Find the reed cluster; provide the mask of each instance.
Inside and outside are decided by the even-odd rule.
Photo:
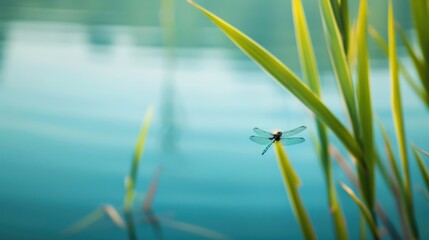
[[[317,64],[301,0],[292,0],[292,5],[296,38],[303,76],[302,80],[269,51],[224,20],[192,1],[188,0],[190,4],[207,16],[220,29],[245,53],[285,89],[294,95],[314,114],[318,137],[316,146],[325,178],[329,206],[337,239],[348,239],[349,235],[346,226],[345,218],[338,199],[331,166],[333,158],[338,160],[352,181],[356,186],[351,187],[341,183],[344,190],[359,207],[361,214],[361,234],[365,237],[367,225],[374,239],[382,238],[380,228],[384,227],[392,238],[419,239],[418,225],[414,213],[413,194],[409,166],[411,162],[406,150],[411,147],[423,177],[427,183],[428,170],[421,158],[418,148],[410,146],[407,141],[403,114],[399,73],[404,73],[405,77],[422,101],[428,105],[429,65],[429,31],[423,25],[429,14],[429,2],[422,0],[410,0],[421,53],[421,57],[414,50],[404,34],[395,24],[392,0],[388,2],[388,15],[387,24],[388,39],[386,43],[372,27],[368,26],[367,0],[360,0],[356,24],[350,24],[348,0],[319,0],[321,18],[334,75],[336,79],[349,121],[350,129],[332,111],[323,101]],[[391,91],[391,107],[396,137],[388,136],[382,123],[377,124],[384,137],[385,154],[380,153],[375,143],[376,126],[371,97],[370,62],[368,47],[369,32],[375,38],[388,55]],[[300,198],[298,189],[299,181],[282,146],[276,142],[276,151],[280,167],[293,209],[306,239],[316,239],[316,234]],[[380,172],[393,194],[396,203],[401,224],[399,232],[376,200],[376,169]],[[420,83],[412,79],[407,71],[398,60],[396,50],[396,34],[398,30],[418,74]],[[336,149],[327,137],[330,130],[339,139],[355,162],[354,172],[346,165],[344,158]],[[399,156],[395,155],[389,139],[396,139]],[[358,189],[358,195],[351,189]]]

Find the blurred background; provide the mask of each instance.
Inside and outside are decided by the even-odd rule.
[[[137,183],[137,204],[147,191],[158,166],[163,167],[152,209],[159,216],[216,232],[230,239],[299,239],[301,235],[284,188],[273,150],[261,157],[263,147],[248,140],[254,126],[270,131],[277,129],[288,130],[305,124],[309,129],[299,135],[307,139],[304,143],[286,148],[303,184],[300,189],[304,203],[310,215],[320,239],[334,239],[320,163],[310,139],[315,131],[310,113],[293,95],[284,91],[239,50],[203,15],[183,0],[19,0],[0,0],[0,239],[127,239],[125,231],[117,227],[106,217],[79,232],[66,234],[62,231],[104,203],[113,204],[120,212],[125,191],[124,178],[128,174],[142,119],[149,106],[154,106],[154,116],[146,143]],[[202,1],[198,2],[240,29],[276,55],[297,74],[301,75],[296,46],[290,2],[282,0]],[[324,101],[342,120],[347,121],[330,65],[316,0],[303,1],[323,83]],[[393,134],[390,105],[388,63],[374,42],[370,41],[374,108],[377,115],[387,126],[389,133]],[[429,148],[425,132],[428,128],[427,111],[405,83],[403,92],[407,137],[423,150]],[[369,1],[369,22],[386,37],[387,1]],[[358,209],[345,193],[338,188],[350,235],[358,238]],[[418,194],[422,181],[414,163],[411,170],[416,193],[417,217],[424,227],[429,209],[422,194]],[[413,31],[408,1],[395,1],[395,18],[412,37]],[[165,239],[203,239],[207,237],[177,228],[161,226]],[[379,198],[395,220],[394,202],[381,179],[377,182]],[[142,239],[154,239],[156,235],[144,219],[136,218],[138,236]],[[343,172],[334,164],[336,180],[347,181]],[[356,15],[358,1],[350,1],[352,20]],[[399,54],[406,66],[411,63],[400,45]],[[420,228],[421,236],[429,236],[429,229]]]

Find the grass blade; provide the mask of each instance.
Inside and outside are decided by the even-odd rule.
[[[423,154],[429,157],[429,152],[424,151],[423,149],[417,148],[417,150],[421,152]]]
[[[146,212],[152,211],[153,199],[154,201],[155,196],[158,186],[162,168],[160,165],[157,169],[155,174],[152,180],[150,185],[149,190],[145,196],[142,207],[144,211],[148,211]]]
[[[298,190],[298,184],[296,181],[296,177],[294,177],[296,174],[282,146],[279,141],[275,141],[275,149],[279,165],[283,178],[284,183],[287,190],[288,194],[294,213],[297,218],[305,238],[306,239],[317,239],[311,222],[301,200]]]
[[[347,55],[347,59],[349,66],[349,67],[352,71],[354,69],[357,53],[357,42],[356,38],[357,30],[356,24],[350,26],[350,34],[348,50]]]
[[[347,56],[350,53],[348,52],[350,41],[350,30],[349,13],[348,0],[341,0],[340,3],[340,11],[342,22],[342,24],[340,30],[342,37],[344,48],[344,52],[345,52]]]
[[[359,125],[355,99],[354,89],[351,76],[347,59],[345,53],[340,31],[339,31],[332,8],[329,0],[320,0],[320,8],[325,35],[326,41],[327,42],[330,56],[338,84],[347,107],[349,117],[352,123],[354,133],[357,139],[359,139]]]
[[[202,12],[209,18],[245,53],[266,71],[281,85],[290,91],[318,117],[322,121],[328,126],[350,151],[354,155],[358,158],[362,155],[361,150],[359,146],[353,137],[341,123],[323,103],[299,80],[297,76],[293,73],[275,57],[265,49],[247,36],[223,20],[194,2],[188,0],[188,2]]]
[[[144,148],[144,146],[152,117],[152,108],[149,108],[146,113],[144,118],[135,149],[129,174],[126,178],[125,184],[126,189],[123,208],[124,208],[124,212],[127,230],[128,238],[132,240],[138,239],[137,238],[134,221],[134,217],[132,211],[131,212],[134,201],[135,195],[135,185],[138,175],[138,171]]]
[[[132,160],[132,164],[129,175],[126,179],[126,190],[124,202],[124,210],[127,211],[131,210],[134,201],[135,183],[137,178],[139,166],[141,159],[144,147],[145,142],[148,132],[152,116],[152,110],[150,107],[146,112],[145,116],[137,142],[135,149],[134,155]]]
[[[380,130],[381,130],[384,142],[385,148],[387,155],[388,160],[391,168],[393,172],[395,179],[398,183],[398,184],[403,190],[403,182],[397,162],[393,152],[392,146],[390,142],[389,138],[386,131],[380,122],[379,126]]]
[[[418,164],[419,169],[423,179],[425,183],[426,189],[428,192],[429,190],[429,173],[428,169],[425,164],[419,153],[417,148],[413,145],[412,148],[412,150]]]
[[[348,1],[346,0],[340,0],[342,1],[334,0],[330,0],[331,8],[332,6],[332,11],[340,33],[341,33],[342,42],[344,47],[344,51],[347,55],[348,51],[349,35],[348,6]]]
[[[357,53],[357,72],[358,76],[357,87],[357,98],[359,113],[359,119],[361,126],[361,135],[363,140],[362,144],[364,156],[364,162],[359,162],[358,167],[359,179],[362,188],[364,200],[372,214],[374,210],[375,196],[375,178],[373,152],[373,123],[372,116],[371,91],[369,77],[369,61],[367,41],[367,0],[361,0],[360,3],[357,27],[357,46],[359,50]]]
[[[97,209],[90,213],[74,224],[69,227],[65,230],[63,231],[66,233],[73,233],[81,231],[86,228],[93,224],[102,218],[104,215],[105,214],[102,208],[97,208]]]
[[[227,237],[220,233],[207,228],[206,228],[192,224],[174,220],[171,219],[161,218],[160,221],[161,224],[170,228],[185,232],[187,232],[204,237],[204,238],[213,239],[218,239],[216,240],[223,239],[228,239]]]
[[[350,196],[355,203],[356,203],[365,219],[370,227],[372,233],[374,237],[374,239],[379,239],[379,235],[377,229],[377,227],[375,221],[370,212],[363,202],[361,201],[349,187],[343,183],[341,183],[342,188],[344,189],[346,193]]]
[[[424,88],[426,92],[429,92],[429,87],[428,72],[424,64],[420,58],[419,58],[414,50],[411,45],[411,44],[406,36],[406,35],[402,29],[399,25],[396,25],[396,29],[397,29],[402,41],[403,42],[408,53],[416,69],[418,74],[421,81],[421,83]]]
[[[407,146],[406,142],[403,119],[402,106],[400,87],[400,83],[398,77],[398,68],[396,50],[394,19],[392,1],[390,0],[388,10],[388,36],[389,60],[392,89],[391,99],[392,103],[392,107],[394,124],[397,137],[398,147],[404,175],[404,191],[407,213],[407,215],[411,224],[414,236],[418,238],[418,232],[416,222],[414,216],[414,210],[412,197],[411,186],[409,171],[409,164],[406,147]]]
[[[389,46],[389,55],[390,71],[392,88],[391,91],[391,96],[393,116],[397,138],[399,151],[403,169],[404,173],[404,188],[408,204],[411,204],[411,195],[408,157],[406,150],[406,141],[403,120],[402,105],[401,96],[400,85],[398,77],[398,68],[396,56],[396,45],[394,25],[393,9],[391,1],[389,1],[388,24]]]
[[[292,3],[293,13],[298,50],[304,77],[307,81],[310,88],[317,97],[321,98],[320,81],[314,52],[309,33],[301,0],[293,0]],[[316,119],[317,132],[320,144],[320,157],[322,161],[323,170],[328,190],[328,199],[334,223],[337,239],[347,239],[348,237],[344,217],[336,195],[336,192],[332,176],[331,166],[328,151],[328,145],[329,145],[326,128],[322,122]]]
[[[399,68],[399,70],[404,77],[405,79],[413,90],[421,100],[424,103],[429,107],[429,96],[427,92],[418,84],[411,77],[407,69],[403,66],[401,62],[397,59],[397,63]],[[388,57],[389,53],[388,47],[386,42],[381,36],[375,28],[371,27],[369,27],[369,33],[374,40],[375,40],[377,44],[381,49]]]
[[[111,220],[114,224],[120,228],[124,228],[125,224],[123,220],[117,210],[112,205],[108,204],[98,208],[65,230],[65,233],[73,233],[81,231],[85,229],[93,224],[99,220],[105,215],[107,215]]]
[[[429,17],[429,5],[427,1],[423,0],[410,0],[410,2],[414,24],[417,33],[417,37],[421,48],[426,65],[427,71],[429,67],[429,32],[427,29],[427,20]],[[429,82],[429,79],[425,80]]]
[[[334,146],[330,145],[329,149],[330,153],[339,165],[346,175],[349,180],[355,187],[359,188],[358,180],[356,176],[351,168],[346,162],[344,158]],[[403,229],[408,230],[410,229],[405,227],[409,225],[404,225],[403,208],[403,202],[399,195],[398,189],[394,182],[388,176],[387,172],[377,157],[376,158],[378,163],[383,177],[391,188],[394,195],[398,207],[398,211]],[[380,203],[377,202],[375,206],[375,211],[387,229],[393,240],[394,239],[401,239],[399,234],[392,222],[385,213]],[[361,218],[360,235],[361,239],[366,239],[366,233],[365,220],[361,213]],[[411,239],[409,234],[407,235],[410,231],[406,232],[407,239]]]
[[[407,213],[406,212],[405,198],[403,189],[401,184],[394,174],[393,178],[383,163],[377,152],[375,157],[377,166],[381,174],[382,178],[386,183],[390,189],[392,193],[396,205],[401,227],[403,231],[404,239],[413,239],[413,237],[409,221],[406,217]],[[389,142],[389,145],[385,144],[386,146],[387,156],[391,165],[393,164],[397,165],[393,155],[393,152],[391,152],[391,147]],[[392,237],[393,238],[398,235],[395,229],[388,229]],[[387,222],[387,221],[382,219],[385,224],[387,228],[390,228],[392,225]],[[380,214],[377,206],[376,205],[376,210],[380,217],[381,218],[385,218],[385,216],[380,216],[384,214]],[[390,167],[394,168],[393,166]]]

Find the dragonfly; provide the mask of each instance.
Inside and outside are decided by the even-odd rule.
[[[252,130],[259,136],[250,136],[249,139],[254,142],[261,145],[267,145],[263,151],[262,154],[263,155],[267,152],[271,145],[277,141],[280,141],[281,144],[285,146],[297,144],[301,143],[305,141],[305,139],[301,137],[289,137],[295,135],[305,130],[307,126],[301,126],[294,129],[287,131],[281,132],[283,131],[277,131],[276,133],[272,133],[268,132],[256,127]]]

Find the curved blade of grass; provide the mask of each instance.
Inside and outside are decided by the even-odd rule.
[[[427,19],[429,19],[429,2],[424,0],[410,0],[410,2],[415,29],[417,33],[417,37],[423,57],[422,65],[422,69],[421,69],[423,77],[420,79],[426,91],[426,103],[429,107],[429,32],[427,29]]]
[[[354,133],[357,139],[359,139],[360,132],[357,111],[356,107],[354,89],[350,72],[346,56],[345,55],[344,48],[340,32],[336,23],[334,14],[329,0],[320,0],[320,8],[325,35],[326,40],[328,47],[331,60],[334,70],[336,78],[348,111],[348,115],[352,123]]]
[[[359,162],[358,167],[359,179],[364,200],[372,214],[374,214],[375,192],[375,178],[373,152],[373,127],[371,97],[371,91],[369,77],[369,61],[367,41],[367,0],[361,0],[360,2],[357,26],[357,46],[359,50],[357,53],[357,72],[358,76],[357,85],[357,99],[359,112],[359,119],[361,126],[361,135],[364,140],[362,143],[364,158],[364,162]]]
[[[297,218],[305,238],[306,239],[317,239],[311,222],[303,204],[300,197],[294,175],[296,174],[282,146],[279,141],[275,141],[275,148],[279,165],[283,178],[284,183],[287,190],[288,194],[294,213]]]
[[[400,37],[405,46],[408,53],[416,69],[418,74],[421,81],[421,83],[427,93],[429,93],[429,78],[427,69],[426,69],[424,64],[420,58],[419,58],[414,50],[411,45],[411,44],[406,36],[406,35],[402,29],[398,24],[396,24],[396,28],[398,31]]]
[[[137,240],[137,234],[134,222],[134,217],[132,211],[131,212],[134,201],[135,195],[135,185],[138,175],[138,171],[144,148],[144,144],[147,136],[150,124],[152,117],[152,108],[149,108],[146,113],[144,118],[135,149],[130,170],[129,176],[127,176],[125,182],[126,186],[126,191],[124,199],[124,205],[123,205],[126,224],[128,239],[133,240]]]
[[[107,204],[103,206],[98,208],[84,217],[80,220],[68,228],[63,232],[68,233],[73,233],[81,231],[85,229],[93,224],[99,220],[106,214],[112,221],[115,225],[121,228],[122,228],[126,225],[117,210],[112,206],[113,205]]]
[[[293,13],[298,50],[304,77],[307,81],[310,88],[316,96],[320,98],[321,94],[320,87],[320,81],[313,48],[311,41],[301,0],[293,0],[292,3]],[[323,170],[328,190],[328,197],[329,205],[333,218],[337,239],[347,239],[348,237],[345,221],[341,208],[337,199],[336,192],[332,176],[332,171],[328,151],[328,140],[326,127],[324,125],[321,121],[316,119],[316,123],[319,141],[320,143],[320,157],[322,161]]]
[[[425,183],[426,189],[428,192],[429,190],[429,173],[428,169],[425,164],[419,153],[417,148],[413,145],[412,146],[412,150],[418,164],[419,169],[423,179]]]
[[[354,172],[351,168],[346,162],[344,158],[335,147],[331,144],[329,147],[329,152],[340,166],[346,175],[349,180],[355,187],[359,188],[358,180]],[[401,222],[403,229],[406,230],[410,228],[403,228],[409,225],[404,224],[403,209],[403,205],[399,205],[403,202],[399,195],[398,189],[393,181],[388,176],[387,172],[381,162],[377,156],[377,164],[379,164],[382,175],[388,184],[388,185],[392,187],[395,198],[397,204]],[[378,215],[387,229],[393,239],[401,239],[398,232],[392,222],[385,213],[381,205],[377,202],[375,206],[375,211]],[[365,224],[365,220],[361,213],[361,221],[363,221],[363,225],[360,226],[360,237],[364,239],[366,238]],[[406,239],[411,239],[410,234],[408,234]],[[404,233],[411,233],[409,231]]]
[[[429,97],[428,93],[425,92],[423,88],[412,79],[409,73],[402,63],[397,58],[397,62],[399,69],[400,73],[401,72],[405,79],[413,90],[421,100],[423,102],[428,106],[429,106]],[[389,52],[386,41],[383,39],[376,29],[370,26],[368,30],[371,37],[375,40],[377,44],[386,55],[387,57],[389,54]]]
[[[66,233],[73,233],[81,231],[93,224],[102,218],[104,215],[105,214],[102,208],[97,208],[97,209],[90,213],[74,224],[69,227],[65,230],[63,231]]]
[[[162,169],[160,165],[157,169],[155,174],[152,179],[149,190],[145,196],[144,201],[143,199],[143,204],[142,206],[143,210],[147,212],[152,211],[152,204],[157,190],[160,177]]]
[[[350,151],[354,155],[358,158],[361,156],[361,149],[353,137],[341,123],[323,103],[304,84],[300,82],[299,78],[293,73],[275,57],[265,49],[247,36],[223,20],[194,2],[188,0],[188,2],[202,12],[209,18],[245,53],[258,64],[276,80],[281,85],[290,91],[318,117],[322,121],[328,126]]]
[[[123,228],[125,225],[125,223],[121,216],[115,207],[109,204],[107,204],[102,207],[103,210],[115,225],[121,228]]]
[[[402,29],[397,23],[396,25],[396,29],[399,34],[400,37],[405,46],[406,49],[413,63],[416,68],[418,75],[419,73],[420,78],[423,78],[423,71],[424,65],[423,67],[422,61],[417,55],[413,48],[412,48],[411,44],[408,39],[405,33]]]
[[[376,166],[377,166],[381,174],[382,178],[386,183],[390,189],[394,198],[399,216],[400,224],[404,234],[405,239],[412,239],[412,234],[406,219],[405,218],[404,210],[405,204],[404,206],[403,196],[400,191],[398,184],[394,178],[392,178],[386,167],[378,154],[379,153],[375,153]],[[375,206],[375,210],[378,215],[385,225],[387,229],[391,235],[393,239],[401,239],[395,227],[385,213],[385,212],[379,203],[377,202]]]
[[[422,149],[416,147],[418,151],[419,151],[423,154],[429,157],[429,152],[427,152]]]
[[[396,50],[394,19],[392,1],[389,0],[388,13],[388,36],[389,60],[392,89],[391,98],[394,124],[397,137],[398,147],[404,175],[404,191],[407,213],[407,215],[411,224],[414,236],[418,238],[418,233],[416,221],[414,215],[414,211],[409,170],[409,163],[406,148],[407,145],[405,135],[403,119],[401,95],[400,88],[400,83],[398,77],[398,68]]]
[[[150,124],[152,117],[152,108],[149,108],[146,113],[142,125],[135,149],[131,167],[129,175],[126,179],[126,190],[124,202],[124,210],[127,211],[131,210],[134,201],[135,183],[137,178],[139,166],[144,148],[144,144],[147,136]]]
[[[427,19],[429,19],[429,4],[427,1],[423,0],[410,0],[411,9],[415,27],[421,50],[422,50],[423,56],[425,60],[427,70],[429,67],[429,32],[427,29]],[[426,80],[429,81],[429,79]]]
[[[368,224],[370,228],[373,235],[374,239],[379,239],[379,233],[378,235],[377,227],[375,221],[367,207],[365,205],[355,194],[346,184],[342,183],[341,184],[342,187],[345,191],[352,199],[357,205]]]
[[[380,122],[379,126],[380,130],[381,130],[387,155],[388,160],[391,168],[393,172],[395,178],[398,183],[398,184],[403,190],[403,182],[396,159],[393,152],[392,146],[390,142],[389,138],[385,129]]]
[[[223,239],[228,239],[226,236],[220,233],[213,230],[192,224],[187,223],[170,219],[164,218],[160,218],[160,223],[163,225],[173,229],[178,229],[176,230],[187,232],[204,237],[210,239],[218,239],[216,240]]]

